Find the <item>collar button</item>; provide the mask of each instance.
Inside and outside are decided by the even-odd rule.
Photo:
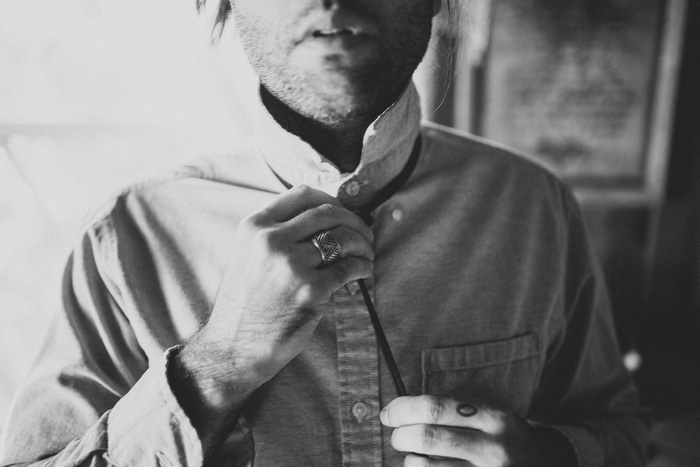
[[[360,184],[356,181],[352,181],[345,186],[345,190],[346,194],[352,197],[356,196],[360,193],[361,189]]]

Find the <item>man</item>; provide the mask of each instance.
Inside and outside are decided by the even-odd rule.
[[[261,80],[259,103],[249,112],[257,134],[239,134],[242,150],[229,158],[202,162],[124,191],[100,213],[71,257],[64,284],[64,313],[16,404],[6,433],[4,464],[153,466],[233,465],[278,466],[397,466],[643,465],[644,427],[634,416],[638,397],[619,358],[609,308],[572,196],[546,171],[505,149],[419,123],[420,113],[411,75],[424,54],[441,0],[232,0],[232,14],[250,62]],[[366,281],[410,395],[398,398],[378,345],[358,280]]]

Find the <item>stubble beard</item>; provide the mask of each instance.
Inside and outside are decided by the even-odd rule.
[[[391,102],[387,102],[396,91],[380,77],[387,75],[386,70],[377,70],[345,71],[320,71],[316,73],[295,73],[287,69],[282,73],[260,74],[261,83],[278,99],[297,113],[330,128],[340,127],[349,121],[371,121]]]
[[[430,28],[422,29],[418,23],[413,25],[412,32],[421,31],[420,36],[409,32],[395,39],[393,44],[381,43],[375,57],[358,66],[344,64],[342,57],[328,57],[314,69],[296,65],[291,57],[293,47],[286,50],[263,50],[260,44],[265,42],[258,31],[244,22],[237,22],[248,58],[263,85],[275,98],[300,115],[329,128],[339,128],[350,121],[370,123],[397,99],[404,89],[425,52],[430,34]],[[281,31],[271,33],[278,37],[267,43],[285,45],[287,36]],[[416,13],[415,18],[422,17]]]

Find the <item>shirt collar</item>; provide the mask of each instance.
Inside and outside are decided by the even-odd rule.
[[[420,128],[421,113],[419,96],[414,85],[410,83],[399,99],[386,110],[369,126],[364,135],[361,161],[353,173],[343,173],[329,160],[319,153],[310,145],[295,135],[284,130],[269,113],[261,101],[259,95],[253,112],[254,118],[253,124],[258,150],[269,166],[284,183],[294,186],[304,184],[323,191],[338,199],[349,208],[358,207],[368,202],[382,188],[400,172],[409,157]]]

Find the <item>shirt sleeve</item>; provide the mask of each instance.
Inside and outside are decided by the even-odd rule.
[[[644,466],[646,458],[647,427],[640,417],[639,395],[630,374],[623,364],[617,340],[611,308],[600,270],[588,240],[578,206],[568,191],[565,195],[568,212],[566,249],[567,275],[565,279],[566,324],[554,338],[548,347],[545,367],[540,386],[531,410],[530,418],[558,430],[572,444],[579,467]]]
[[[163,352],[162,356],[150,362],[140,346],[130,322],[121,310],[98,258],[109,245],[99,241],[94,233],[85,236],[82,244],[70,257],[64,278],[62,306],[40,355],[15,399],[0,445],[0,465],[65,466],[202,466],[203,454],[199,437],[170,388],[167,375],[169,358],[173,347]],[[222,448],[222,452],[240,449],[232,435]],[[230,458],[241,460],[233,465],[245,465],[245,455]]]
[[[202,464],[201,451],[197,434],[180,408],[167,385],[166,374],[168,351],[161,360],[144,374],[130,391],[115,404],[113,408],[105,412],[79,436],[71,440],[61,449],[61,445],[68,433],[75,433],[82,424],[88,421],[84,413],[81,421],[78,406],[89,402],[91,394],[75,395],[74,407],[69,406],[68,398],[57,402],[55,397],[51,397],[52,405],[47,407],[47,400],[31,397],[16,406],[16,419],[8,427],[8,435],[5,441],[5,456],[1,465],[72,466],[193,466]],[[40,406],[42,412],[30,418],[25,411],[37,412]],[[45,458],[36,462],[26,461]]]

